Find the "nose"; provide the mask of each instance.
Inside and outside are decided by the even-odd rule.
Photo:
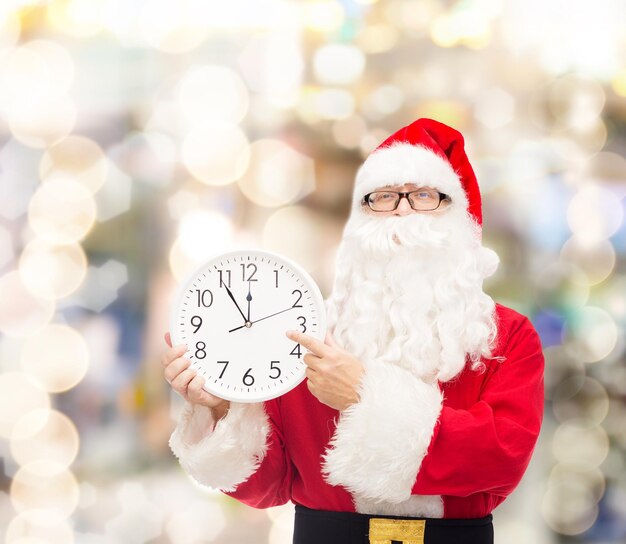
[[[414,211],[411,207],[407,197],[402,197],[394,213],[396,215],[402,216],[410,214],[414,212]]]

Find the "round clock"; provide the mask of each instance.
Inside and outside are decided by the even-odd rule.
[[[257,402],[275,398],[291,390],[303,381],[306,375],[306,366],[302,359],[306,351],[304,347],[286,337],[285,332],[290,329],[298,330],[323,341],[326,331],[326,318],[324,301],[319,288],[307,272],[291,260],[272,252],[257,250],[239,250],[217,256],[198,268],[180,285],[171,314],[170,329],[173,345],[186,344],[188,348],[186,355],[192,365],[205,379],[204,389],[223,399],[241,402]]]

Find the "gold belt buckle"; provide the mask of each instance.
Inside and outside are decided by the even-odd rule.
[[[369,518],[369,544],[391,544],[392,540],[401,542],[404,544],[424,544],[425,520],[411,520],[399,519],[377,518]]]

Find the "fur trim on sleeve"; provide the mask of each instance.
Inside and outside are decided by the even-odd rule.
[[[185,403],[180,420],[169,441],[170,448],[179,460],[182,467],[199,483],[224,491],[234,491],[237,485],[245,481],[257,470],[267,451],[267,439],[270,432],[270,423],[262,403],[242,403],[232,402],[226,415],[215,424],[211,411],[208,407]]]
[[[360,386],[360,402],[352,405],[341,413],[335,432],[323,457],[323,471],[326,481],[332,485],[341,485],[354,495],[364,500],[383,501],[398,503],[408,500],[424,457],[431,441],[442,407],[443,398],[437,382],[429,385],[407,370],[392,364],[373,363],[367,367]]]

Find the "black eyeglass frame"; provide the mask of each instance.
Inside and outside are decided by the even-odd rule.
[[[447,194],[437,191],[439,198],[439,202],[435,208],[425,209],[420,209],[414,208],[408,196],[412,193],[420,192],[422,189],[406,192],[390,191],[373,191],[363,196],[361,203],[368,206],[373,211],[377,213],[383,213],[396,210],[397,209],[402,198],[406,198],[411,208],[416,211],[433,211],[439,208],[443,200],[450,200],[450,198]],[[389,210],[374,210],[369,203],[369,197],[372,193],[382,192],[395,194],[399,196],[394,208]]]

